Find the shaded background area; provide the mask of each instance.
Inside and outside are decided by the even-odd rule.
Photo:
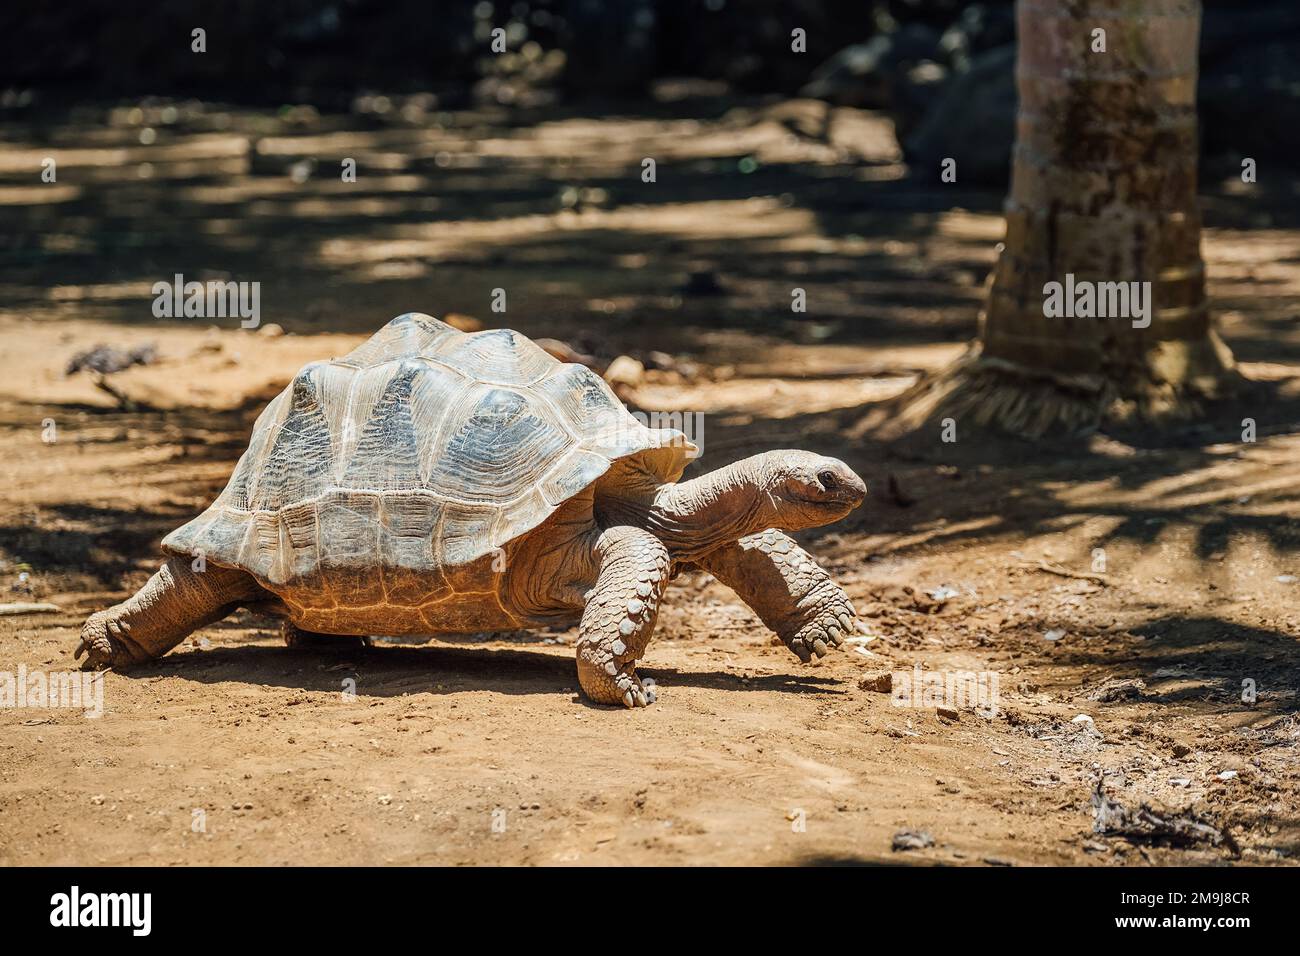
[[[671,78],[688,76],[711,85],[718,97],[739,94],[807,95],[843,105],[885,110],[895,120],[909,160],[933,168],[943,156],[957,157],[967,182],[1005,183],[1014,126],[1014,20],[1011,0],[749,0],[537,0],[425,3],[414,0],[258,3],[185,0],[166,4],[93,0],[81,3],[5,8],[0,17],[0,108],[6,116],[41,117],[94,91],[97,97],[158,95],[255,104],[307,104],[330,111],[348,110],[361,98],[381,120],[392,110],[413,118],[424,112],[488,104],[516,107],[634,99],[648,103],[673,98]],[[1199,98],[1206,155],[1228,161],[1247,156],[1285,161],[1296,154],[1300,97],[1300,10],[1285,0],[1209,0],[1205,5]],[[191,52],[191,30],[206,30],[206,53]],[[490,53],[492,30],[503,29],[507,53]],[[792,30],[805,31],[803,52],[792,51]],[[385,97],[420,94],[398,107]]]
[[[970,337],[999,224],[985,217],[1000,210],[1014,125],[1014,28],[1011,2],[631,0],[494,3],[89,3],[0,11],[0,200],[10,227],[0,237],[5,300],[35,317],[71,296],[79,315],[134,321],[143,285],[178,272],[200,279],[259,279],[277,324],[366,329],[394,302],[437,302],[436,311],[483,312],[488,291],[528,280],[527,299],[515,295],[510,319],[538,335],[545,326],[575,336],[577,348],[611,360],[618,349],[595,340],[589,319],[629,335],[683,334],[696,349],[716,330],[739,327],[807,344],[859,341],[959,341]],[[1300,207],[1292,166],[1300,109],[1300,8],[1283,1],[1209,2],[1205,14],[1200,95],[1206,222],[1278,247],[1247,270],[1218,270],[1218,306],[1229,337],[1240,321],[1260,322],[1235,353],[1246,361],[1286,355],[1295,343],[1291,325],[1240,307],[1234,289],[1287,295],[1287,241],[1264,230],[1294,226]],[[790,314],[791,285],[818,286],[809,314]],[[1259,163],[1259,182],[1245,189],[1238,176],[1244,155]],[[48,156],[63,173],[56,185],[32,180]],[[943,157],[957,159],[958,183],[937,181]],[[658,183],[639,181],[645,156],[661,164]],[[343,159],[357,160],[359,182],[338,181]],[[190,30],[206,29],[206,53],[192,53]],[[494,29],[504,30],[507,53],[489,52]],[[806,53],[790,49],[794,29],[805,30]]]

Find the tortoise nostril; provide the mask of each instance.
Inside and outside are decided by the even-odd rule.
[[[824,490],[829,491],[835,490],[838,486],[839,482],[837,477],[833,471],[827,469],[819,472],[818,479]]]

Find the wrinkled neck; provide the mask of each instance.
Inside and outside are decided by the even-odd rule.
[[[753,460],[743,460],[692,480],[676,484],[647,484],[630,495],[621,495],[602,509],[606,523],[611,520],[643,527],[661,539],[676,560],[693,560],[723,545],[770,526],[772,519],[770,501],[762,489]]]

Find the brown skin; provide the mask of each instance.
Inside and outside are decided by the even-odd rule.
[[[251,576],[243,572],[209,565],[196,571],[189,560],[174,556],[167,561],[136,594],[116,606],[93,614],[84,625],[75,658],[87,653],[86,667],[110,666],[123,667],[157,658],[178,644],[194,630],[222,619],[238,607],[267,596]]]
[[[508,573],[501,588],[504,625],[581,618],[577,659],[580,686],[594,702],[632,707],[653,703],[655,693],[636,676],[635,663],[644,654],[655,624],[659,602],[676,567],[703,566],[735,590],[804,662],[824,654],[856,626],[855,612],[842,591],[810,557],[781,532],[824,525],[843,518],[863,501],[867,490],[861,479],[840,461],[795,449],[760,454],[684,483],[669,485],[625,462],[555,514],[547,527],[525,537],[510,556]],[[244,572],[210,565],[200,572],[182,558],[171,558],[138,593],[121,604],[91,616],[83,628],[77,656],[87,652],[87,667],[127,666],[160,657],[197,628],[221,619],[239,605],[290,615],[287,636],[308,635],[293,625],[291,612]]]

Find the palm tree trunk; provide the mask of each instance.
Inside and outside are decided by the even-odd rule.
[[[1018,120],[1011,189],[1006,205],[1006,237],[991,279],[977,343],[957,365],[915,389],[908,402],[1032,436],[1059,429],[1086,430],[1106,419],[1190,414],[1206,399],[1222,395],[1235,379],[1231,355],[1214,332],[1206,300],[1197,197],[1196,87],[1200,0],[1022,0],[1018,5]],[[1150,324],[1140,328],[1128,317],[1072,317],[1046,314],[1047,283],[1065,283],[1149,282]],[[1098,29],[1105,30],[1105,52],[1094,51]]]

